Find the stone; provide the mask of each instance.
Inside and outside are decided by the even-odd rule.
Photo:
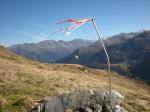
[[[102,106],[102,111],[100,112],[112,112],[112,110],[109,104],[108,103],[104,103]]]
[[[113,112],[129,112],[123,109],[123,108],[118,105],[116,105],[113,109],[112,108]]]
[[[96,103],[94,104],[98,104],[102,105],[104,101],[105,96],[105,92],[99,90],[94,90],[96,91],[92,91],[95,93],[91,96],[94,96],[90,99],[96,100],[95,101]],[[91,101],[92,101],[93,100],[91,100]]]
[[[68,105],[69,102],[68,101],[69,95],[66,93],[62,94],[61,93],[60,97],[64,106],[64,107],[69,108]]]
[[[96,104],[97,105],[92,105],[91,107],[93,111],[94,109],[94,112],[101,112],[102,110],[102,105]]]
[[[75,112],[81,112],[78,110],[74,110],[76,111],[72,111]]]
[[[63,101],[62,103],[61,97],[55,96],[54,97],[50,97],[45,104],[45,108],[43,109],[46,110],[42,112],[65,112],[65,107],[63,105]]]
[[[123,96],[119,93],[115,91],[114,90],[111,94],[111,98],[112,100],[111,105],[113,106],[120,105],[124,98],[124,96]],[[110,101],[109,100],[109,92],[106,92],[104,100],[106,102]]]
[[[73,110],[71,109],[66,109],[66,111],[64,112],[73,112]]]
[[[69,97],[68,100],[68,104],[69,108],[74,108],[72,109],[80,108],[84,108],[89,105],[90,105],[90,98],[91,94],[90,91],[88,91],[82,90],[84,91],[78,90],[80,91],[77,91],[70,93],[68,97]]]
[[[109,92],[106,92],[98,90],[93,90],[95,91],[89,90],[77,90],[70,93],[68,93],[60,94],[60,95],[47,98],[44,102],[38,105],[37,108],[30,112],[33,112],[67,112],[76,112],[74,111],[83,112],[112,112],[112,109],[109,104],[108,99]],[[114,92],[112,92],[112,99],[113,107],[121,103],[123,97],[120,93]],[[116,108],[113,108],[113,112],[120,112]]]
[[[88,107],[86,107],[84,111],[85,112],[93,112],[92,109],[91,109]]]

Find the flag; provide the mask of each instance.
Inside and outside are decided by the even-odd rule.
[[[86,19],[81,19],[79,20],[75,19],[71,19],[65,20],[61,22],[56,23],[59,24],[61,24],[67,22],[73,25],[70,26],[65,28],[59,29],[64,32],[65,35],[69,35],[70,34],[76,29],[85,23],[90,22],[93,20],[90,18],[84,18]]]

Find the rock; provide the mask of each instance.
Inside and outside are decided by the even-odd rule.
[[[53,96],[55,97],[50,97],[45,104],[45,111],[42,112],[65,112],[65,108],[63,104],[63,100],[62,102],[61,97],[57,96]]]
[[[109,104],[108,103],[104,103],[102,107],[102,111],[100,112],[112,112],[112,110]]]
[[[88,107],[86,107],[84,111],[85,112],[94,112]]]
[[[44,112],[77,112],[112,112],[112,109],[109,104],[108,99],[108,92],[106,92],[98,90],[93,91],[91,90],[77,90],[75,91],[70,93],[66,93],[58,95],[59,96],[50,97],[45,101],[36,107],[38,108],[33,111],[30,112],[40,112],[39,111]],[[113,107],[121,103],[123,96],[120,94],[116,92],[112,92],[112,99]],[[114,110],[114,112],[116,111],[117,112],[115,108],[113,108]],[[38,110],[36,111],[35,110]]]
[[[73,112],[73,110],[71,109],[66,109],[66,111],[64,112]]]
[[[81,112],[78,110],[74,110],[76,111],[72,111],[75,112]]]
[[[69,101],[68,103],[69,97],[70,96],[66,93],[62,94],[61,93],[60,97],[63,103],[64,107],[71,109],[70,108],[68,105]]]
[[[69,97],[68,100],[68,105],[69,107],[74,109],[79,108],[84,108],[88,106],[89,104],[90,106],[90,99],[91,93],[88,89],[88,91],[82,90],[83,91],[80,90],[78,91],[77,91],[70,93],[68,97]]]
[[[129,112],[123,109],[123,108],[118,105],[116,105],[113,109],[112,108],[113,112]]]
[[[102,105],[104,101],[106,94],[105,96],[105,92],[99,90],[95,90],[94,92],[93,90],[94,94],[92,96],[91,101],[94,100],[95,100],[95,103],[93,104],[98,104]],[[92,101],[91,103],[93,103]]]
[[[115,99],[115,103],[118,105],[120,105],[124,98],[124,96],[119,93],[115,91],[113,91],[112,97],[113,101],[112,99],[113,102]]]
[[[91,107],[94,111],[95,112],[101,112],[102,110],[102,105],[96,104],[97,105],[92,105]]]
[[[114,90],[111,94],[112,103],[111,101],[112,106],[120,105],[124,98],[124,96],[123,96],[119,93],[115,91]],[[106,102],[110,101],[109,100],[109,92],[106,92],[104,100]]]

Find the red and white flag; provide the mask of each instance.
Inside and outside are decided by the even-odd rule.
[[[79,20],[75,19],[71,19],[65,20],[61,22],[57,23],[57,24],[61,24],[67,22],[73,25],[70,26],[65,28],[59,29],[64,32],[65,35],[69,35],[70,34],[76,29],[85,23],[90,22],[93,20],[90,18],[84,18],[86,19],[81,19]]]

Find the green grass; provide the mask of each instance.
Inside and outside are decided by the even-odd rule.
[[[5,58],[4,58],[0,59],[0,104],[2,100],[4,102],[4,106],[0,106],[0,112],[27,112],[32,108],[34,104],[33,105],[34,100],[38,100],[41,99],[46,98],[50,96],[56,95],[65,91],[68,91],[76,89],[106,89],[108,82],[107,84],[108,79],[106,71],[92,69],[79,65],[70,65],[48,64],[43,64],[36,62],[30,61],[20,57],[16,57],[12,60]],[[123,106],[129,110],[130,112],[134,112],[133,109],[136,110],[140,110],[140,112],[144,112],[149,111],[147,107],[145,107],[141,104],[136,103],[136,96],[137,98],[138,99],[149,100],[148,104],[149,103],[150,103],[148,92],[150,89],[149,87],[142,83],[138,84],[138,83],[132,80],[125,77],[120,76],[115,73],[112,73],[112,80],[113,89],[120,92],[124,95],[126,92],[129,97],[127,95],[126,98],[127,99],[123,104]],[[127,68],[123,65],[116,65],[123,68],[123,70]],[[136,95],[137,93],[141,93],[140,95]],[[4,53],[1,54],[5,57]],[[134,93],[133,95],[130,93]]]

